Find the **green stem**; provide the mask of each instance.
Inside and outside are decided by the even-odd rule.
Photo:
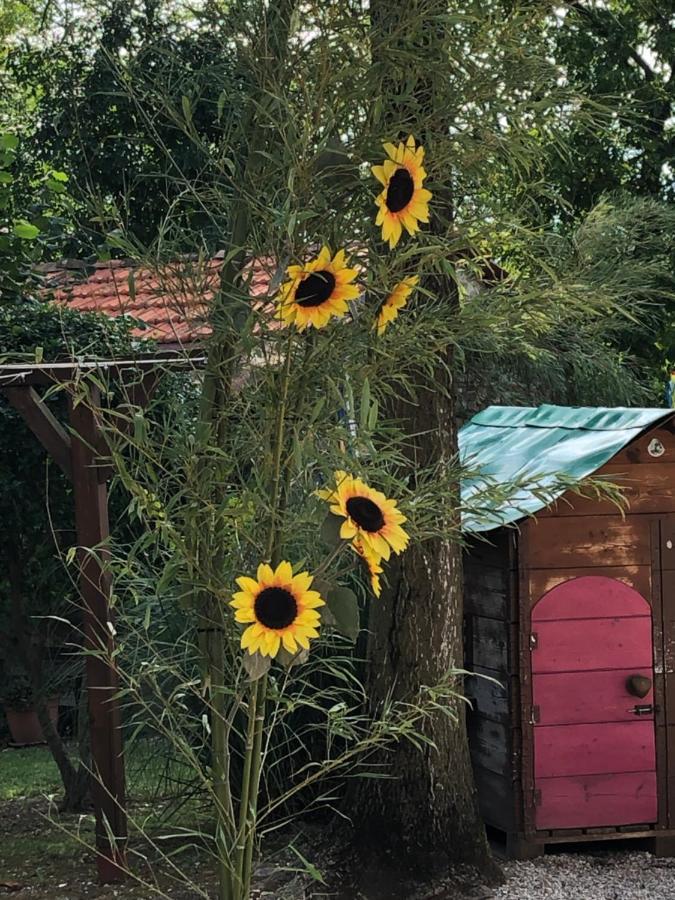
[[[243,894],[243,900],[248,900],[251,881],[253,856],[256,836],[257,806],[262,766],[262,745],[264,729],[267,682],[267,674],[258,680],[256,705],[257,709],[255,720],[251,773],[249,791],[249,818],[245,844],[245,852],[243,870],[244,875]]]
[[[262,765],[262,746],[265,717],[265,704],[268,679],[266,673],[257,682],[251,693],[249,704],[244,768],[237,840],[236,871],[237,887],[241,892],[239,900],[248,900],[250,889],[256,832],[257,803]],[[284,442],[292,357],[293,332],[289,329],[282,379],[279,406],[275,424],[272,467],[271,502],[271,518],[267,549],[267,556],[274,567],[278,564],[280,555],[279,530],[281,492],[281,464]]]
[[[210,680],[211,705],[212,755],[213,787],[216,804],[216,844],[218,864],[218,900],[235,900],[234,890],[232,880],[231,847],[233,824],[233,811],[229,780],[229,759],[228,730],[225,714],[224,655],[224,637],[222,628],[216,628],[211,621],[206,642]]]
[[[281,461],[283,453],[285,422],[287,409],[291,367],[293,334],[290,328],[286,345],[286,354],[281,387],[281,394],[275,426],[275,436],[272,477],[271,522],[266,555],[274,567],[279,563],[279,503],[281,491]]]
[[[239,814],[239,825],[237,833],[235,868],[236,887],[238,900],[246,900],[246,894],[243,889],[247,880],[244,871],[249,803],[249,798],[251,783],[251,775],[255,742],[255,734],[258,692],[258,683],[251,692],[249,701],[246,740],[244,751],[244,768],[242,778],[242,785]]]

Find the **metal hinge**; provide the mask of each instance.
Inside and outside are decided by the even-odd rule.
[[[532,632],[529,637],[529,647],[531,651],[537,649],[538,645],[538,636],[536,632]]]
[[[540,720],[540,709],[538,705],[532,705],[530,708],[530,713],[529,724],[538,724]]]
[[[533,789],[532,798],[533,806],[537,806],[541,805],[542,799],[541,790],[537,789]]]

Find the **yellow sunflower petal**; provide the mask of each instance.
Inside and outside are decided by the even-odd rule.
[[[274,575],[272,570],[268,563],[262,563],[258,566],[257,573],[258,584],[269,584],[273,583]]]
[[[378,181],[384,185],[386,185],[388,180],[386,173],[385,175],[384,165],[375,165],[371,167],[371,171],[373,175]]]
[[[306,571],[297,574],[293,577],[292,586],[294,590],[299,591],[303,593],[307,592],[313,581],[313,576]]]
[[[254,642],[256,642],[255,646],[257,647],[257,641],[259,636],[255,629],[255,626],[252,625],[244,631],[241,637],[241,649],[253,648]]]
[[[325,601],[321,597],[319,593],[315,591],[306,591],[303,596],[302,600],[302,604],[305,609],[314,609],[319,607],[325,605]]]
[[[236,582],[242,590],[242,591],[250,593],[254,595],[258,592],[258,583],[253,579],[249,577],[243,576],[235,579]]]
[[[281,636],[284,648],[290,653],[294,655],[297,651],[297,644],[295,639],[291,633],[287,632],[283,632]]]
[[[290,563],[286,561],[282,561],[278,565],[274,573],[274,577],[277,585],[286,585],[291,583],[293,576],[292,567]]]
[[[357,528],[350,519],[346,519],[342,524],[340,530],[340,537],[345,540],[349,540],[357,535]]]
[[[256,621],[256,616],[255,611],[251,608],[246,608],[244,609],[239,609],[235,610],[234,616],[236,622],[241,623],[252,623]]]

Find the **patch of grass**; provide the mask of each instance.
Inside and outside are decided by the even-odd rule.
[[[46,747],[33,747],[21,749],[7,749],[0,751],[0,800],[8,800],[25,797],[32,797],[60,792],[62,788],[58,769],[51,755]]]
[[[58,769],[47,747],[33,747],[20,749],[10,748],[0,751],[0,802],[20,798],[27,798],[62,793],[62,787]],[[186,766],[165,757],[153,745],[138,741],[125,753],[127,776],[127,789],[129,798],[133,801],[153,801],[167,796],[179,794],[190,780],[190,771]]]

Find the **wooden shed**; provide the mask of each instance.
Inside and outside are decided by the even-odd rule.
[[[546,844],[650,837],[654,853],[672,856],[675,846],[675,410],[543,407],[533,408],[491,407],[475,416],[459,433],[463,460],[480,473],[464,481],[463,497],[468,509],[478,503],[486,480],[499,486],[530,479],[551,489],[548,499],[524,485],[509,502],[483,501],[481,510],[465,514],[464,527],[470,535],[465,553],[465,614],[467,669],[494,678],[468,678],[470,742],[481,808],[487,824],[503,832],[509,855],[519,858],[541,854]],[[585,499],[562,487],[565,479],[591,475],[624,485],[630,505],[625,515],[607,500]]]

